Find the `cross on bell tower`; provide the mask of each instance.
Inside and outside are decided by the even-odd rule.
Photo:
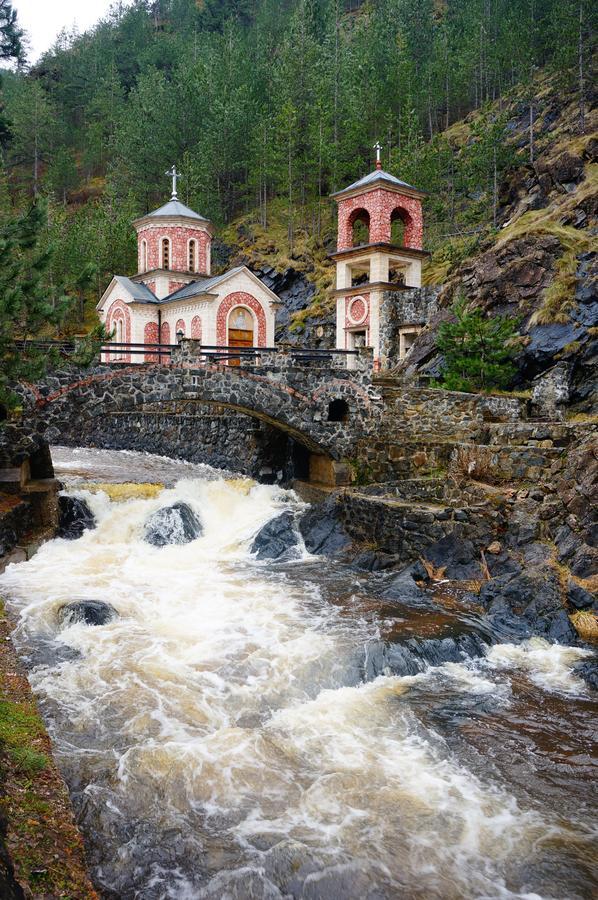
[[[177,187],[177,180],[183,177],[177,172],[175,164],[171,169],[164,174],[172,178],[172,191],[171,200],[178,200]]]

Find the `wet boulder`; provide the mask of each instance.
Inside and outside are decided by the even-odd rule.
[[[589,687],[594,690],[598,690],[598,658],[593,658],[579,663],[574,667],[573,672],[574,675],[584,680]]]
[[[361,571],[376,572],[390,569],[401,563],[401,556],[397,554],[391,554],[380,551],[368,550],[364,550],[356,556],[353,562],[354,568]]]
[[[96,527],[96,520],[89,506],[85,500],[76,496],[62,495],[59,498],[59,523],[57,536],[65,539],[72,540],[80,538],[85,531]]]
[[[434,603],[422,589],[418,585],[409,571],[404,571],[393,578],[381,595],[383,599],[395,601],[410,607],[434,607]]]
[[[338,515],[334,498],[329,499],[310,508],[300,520],[299,528],[308,552],[317,555],[333,555],[348,547],[351,542],[345,531]]]
[[[295,526],[295,520],[293,515],[290,511],[286,511],[270,521],[260,529],[251,546],[250,551],[258,559],[285,560],[298,558],[300,554],[298,546],[298,536]]]
[[[598,597],[594,594],[586,590],[571,579],[568,581],[567,598],[570,604],[578,610],[584,610],[592,608],[598,611]]]
[[[202,535],[203,529],[200,521],[188,504],[179,501],[169,506],[160,508],[148,518],[144,527],[144,541],[159,548],[168,545],[180,545],[188,543],[196,539]]]
[[[81,623],[93,626],[99,626],[107,624],[117,618],[118,614],[115,608],[110,604],[102,601],[86,600],[78,600],[60,607],[58,614],[61,624],[72,625],[77,623]]]
[[[444,569],[445,577],[457,580],[463,580],[476,579],[481,577],[480,563],[476,556],[474,545],[470,540],[462,540],[453,531],[426,548],[424,555],[427,561],[433,564],[435,568]]]
[[[479,597],[480,602],[487,610],[491,624],[496,636],[502,639],[521,639],[536,635],[558,643],[569,644],[577,644],[577,635],[571,624],[561,599],[560,587],[556,573],[545,569],[528,569],[517,575],[506,574],[492,579],[482,586]]]

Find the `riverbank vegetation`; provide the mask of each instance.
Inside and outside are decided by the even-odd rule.
[[[0,894],[12,900],[32,896],[94,900],[97,896],[88,879],[82,840],[75,826],[66,788],[51,757],[50,742],[27,680],[10,641],[11,626],[0,604]]]

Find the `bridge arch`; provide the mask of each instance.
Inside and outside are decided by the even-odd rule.
[[[53,390],[41,385],[32,390],[32,402],[47,431],[49,442],[66,439],[73,429],[72,442],[84,442],[85,433],[94,433],[94,446],[114,446],[110,429],[116,421],[129,423],[131,443],[128,448],[164,452],[151,444],[153,427],[163,430],[170,424],[174,443],[177,428],[201,430],[206,410],[216,416],[224,412],[246,416],[283,435],[288,442],[285,452],[294,455],[303,470],[302,477],[331,484],[346,483],[348,476],[347,460],[354,454],[355,441],[361,436],[377,407],[376,398],[354,373],[290,369],[285,372],[276,367],[236,368],[219,365],[205,365],[193,368],[175,364],[167,367],[100,366],[88,372],[74,371],[55,373],[48,380]],[[102,422],[106,422],[106,442],[102,445]],[[330,415],[330,408],[342,409],[342,416]],[[137,439],[141,432],[147,442],[142,446]]]

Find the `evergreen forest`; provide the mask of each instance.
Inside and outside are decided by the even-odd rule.
[[[433,248],[452,234],[467,234],[496,220],[496,185],[514,157],[505,137],[506,117],[501,116],[501,98],[516,84],[532,128],[527,156],[533,161],[533,128],[539,73],[551,70],[579,99],[579,129],[583,132],[594,10],[585,0],[234,0],[137,0],[115,3],[104,20],[86,34],[64,33],[36,64],[27,63],[27,40],[13,20],[4,31],[13,33],[2,78],[0,214],[14,217],[41,195],[50,209],[46,240],[54,249],[51,277],[78,298],[99,296],[112,273],[135,270],[135,247],[131,219],[165,202],[170,186],[164,172],[175,162],[181,172],[180,199],[222,227],[245,215],[266,231],[275,223],[285,256],[292,260],[299,234],[328,249],[335,235],[329,194],[373,168],[374,142],[381,141],[383,167],[430,193],[426,214],[428,246]],[[466,146],[456,155],[450,129],[474,110],[480,111]],[[0,14],[11,16],[11,3],[1,0]]]

